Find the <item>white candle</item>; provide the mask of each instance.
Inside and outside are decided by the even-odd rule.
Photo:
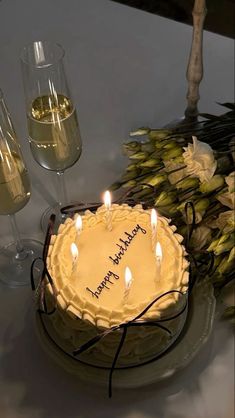
[[[79,252],[76,244],[74,243],[72,243],[70,249],[71,249],[72,261],[72,274],[76,266],[77,261],[79,254]]]
[[[131,271],[129,267],[126,267],[125,270],[125,285],[124,300],[124,304],[126,304],[130,291],[133,280]]]
[[[152,209],[151,212],[151,221],[152,237],[152,249],[154,253],[155,248],[155,244],[157,236],[157,224],[158,218],[157,213],[155,209]]]
[[[156,244],[155,252],[156,262],[156,278],[155,276],[156,281],[160,279],[161,277],[161,271],[162,255],[162,250],[161,245],[158,241]]]
[[[78,215],[76,220],[75,223],[75,227],[77,231],[77,235],[80,235],[82,231],[82,219],[81,215]]]
[[[109,191],[106,191],[104,194],[104,202],[106,209],[106,228],[110,231],[112,230],[112,226],[111,211],[110,212],[111,204],[111,195]]]

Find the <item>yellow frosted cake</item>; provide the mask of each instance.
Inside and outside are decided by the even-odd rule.
[[[163,217],[158,217],[156,239],[160,243],[162,251],[162,259],[157,261],[153,243],[150,210],[144,210],[140,204],[132,208],[126,204],[112,204],[109,213],[109,225],[107,225],[107,208],[103,205],[94,213],[86,211],[82,218],[82,228],[79,232],[76,227],[77,214],[74,218],[68,218],[65,223],[60,225],[57,235],[52,235],[47,260],[47,268],[53,280],[57,294],[57,309],[49,318],[54,331],[63,346],[71,353],[99,333],[134,319],[139,314],[156,298],[171,290],[176,290],[181,293],[170,293],[159,299],[139,320],[158,321],[173,315],[181,309],[187,297],[188,283],[188,262],[185,257],[185,250],[181,243],[183,238],[176,232],[176,227],[169,225],[169,220]],[[182,329],[187,312],[170,321],[163,322],[171,330],[171,335],[158,326],[129,327],[118,361],[118,366],[136,365],[149,360],[166,349]],[[122,333],[119,329],[109,333],[94,345],[83,353],[79,358],[92,364],[107,366],[111,365]],[[75,259],[71,252],[71,243],[76,245],[79,254]],[[125,273],[128,267],[132,279],[128,286],[125,281]],[[51,285],[47,284],[47,296],[51,298],[52,292]]]

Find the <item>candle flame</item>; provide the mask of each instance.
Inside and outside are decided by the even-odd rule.
[[[74,243],[72,243],[71,246],[71,252],[73,260],[74,263],[77,259],[79,254],[79,253],[77,245]]]
[[[151,212],[151,223],[152,229],[156,230],[158,218],[157,213],[155,209],[152,209]]]
[[[161,261],[162,257],[162,250],[161,245],[158,241],[156,244],[156,247],[155,252],[157,260]]]
[[[125,270],[125,285],[126,289],[129,289],[131,285],[132,281],[132,275],[131,271],[129,267],[126,267]]]
[[[75,227],[78,233],[81,233],[82,229],[82,219],[81,215],[78,215],[78,216],[75,223]]]
[[[104,194],[104,202],[106,209],[110,209],[111,205],[111,195],[109,191],[106,191]]]

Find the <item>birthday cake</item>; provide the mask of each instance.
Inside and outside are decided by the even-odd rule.
[[[151,222],[151,210],[144,210],[140,204],[132,208],[126,204],[112,204],[107,215],[107,208],[103,205],[94,213],[87,210],[82,217],[82,226],[79,230],[76,226],[78,214],[73,218],[69,218],[59,227],[57,235],[52,235],[47,258],[47,268],[53,280],[54,288],[48,283],[46,289],[47,300],[52,303],[56,291],[56,311],[48,317],[57,339],[66,350],[72,353],[98,335],[103,334],[102,338],[82,353],[78,358],[90,364],[107,367],[111,365],[119,344],[122,333],[121,324],[130,323],[139,315],[136,322],[142,321],[143,325],[128,327],[126,337],[118,358],[117,366],[137,365],[149,360],[165,350],[179,334],[184,324],[187,312],[177,316],[187,299],[188,281],[188,263],[182,242],[183,238],[176,232],[176,227],[169,224],[169,220],[159,215],[154,237]],[[161,256],[156,256],[155,245],[158,241],[161,248]],[[70,251],[73,245],[77,250],[75,255]],[[149,326],[149,323],[163,325]],[[168,328],[169,333],[163,328]]]

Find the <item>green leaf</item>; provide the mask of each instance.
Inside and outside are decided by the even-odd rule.
[[[207,119],[213,120],[217,120],[221,118],[220,117],[215,115],[213,115],[206,113],[201,113],[198,115]]]
[[[225,107],[229,109],[231,109],[235,111],[235,103],[227,102],[225,103],[215,102],[219,105]]]

